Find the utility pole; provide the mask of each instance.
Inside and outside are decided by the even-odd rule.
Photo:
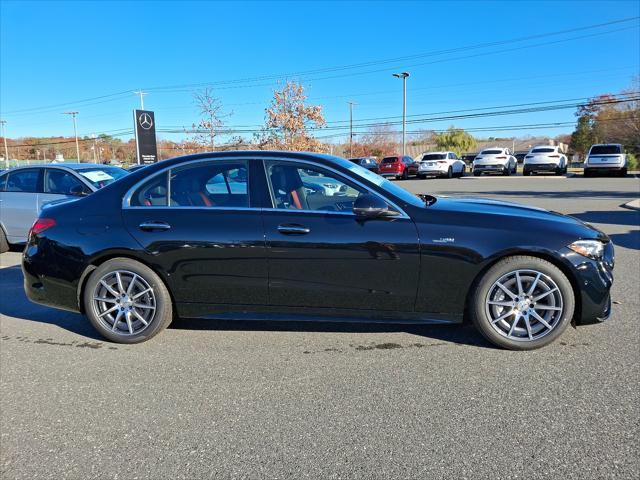
[[[357,103],[350,101],[346,103],[350,104],[349,105],[350,119],[350,138],[349,142],[350,154],[350,158],[353,158],[353,106]]]
[[[0,120],[0,125],[2,129],[2,134],[4,142],[5,158],[5,164],[8,169],[9,166],[9,155],[8,151],[7,140],[5,130],[5,124],[8,123],[4,120]]]
[[[406,155],[406,80],[409,76],[409,72],[404,72],[400,73],[394,73],[393,76],[397,78],[403,78],[403,111],[402,132],[402,156]]]
[[[76,111],[71,111],[73,112],[63,112],[63,114],[70,115],[72,116],[74,129],[74,133],[76,145],[77,155],[78,160],[79,164],[81,162],[79,144],[77,132],[76,115],[80,112]]]
[[[143,101],[144,96],[148,95],[149,94],[145,92],[140,89],[140,90],[132,92],[136,95],[140,96],[141,108],[141,110],[144,110],[144,99]]]
[[[97,145],[95,132],[93,135],[92,133],[93,143],[93,151],[94,163],[97,163]]]

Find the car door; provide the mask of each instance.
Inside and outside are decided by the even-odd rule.
[[[43,185],[43,192],[38,194],[38,207],[40,212],[46,204],[60,200],[77,198],[80,195],[91,193],[91,189],[73,174],[70,172],[60,168],[51,167],[44,169]]]
[[[393,219],[375,219],[363,220],[355,215],[352,210],[355,199],[369,191],[363,185],[332,169],[307,162],[266,160],[265,169],[272,207],[264,210],[264,224],[268,258],[270,304],[280,306],[360,310],[412,311],[414,307],[420,261],[416,226],[404,213]]]
[[[0,192],[0,222],[5,230],[9,243],[21,243],[26,241],[29,229],[38,215],[38,193],[41,189],[42,182],[41,177],[42,169],[34,168],[22,168],[9,172],[4,187],[4,191]]]
[[[191,162],[157,174],[132,191],[123,206],[123,219],[129,232],[168,275],[167,279],[177,303],[253,305],[267,305],[268,295],[265,243],[260,208],[254,208],[251,194],[250,161],[233,159],[211,159]]]

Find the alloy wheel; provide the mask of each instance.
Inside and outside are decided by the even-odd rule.
[[[558,325],[564,314],[563,296],[556,282],[543,272],[528,270],[516,270],[508,273],[499,278],[489,289],[485,302],[485,311],[490,321],[491,327],[501,335],[511,340],[522,341],[531,341],[536,340],[548,334]]]
[[[99,281],[94,289],[92,305],[99,322],[105,328],[116,334],[125,336],[136,335],[143,331],[152,323],[156,312],[156,300],[154,290],[145,279],[138,274],[124,270],[115,270],[104,275]]]

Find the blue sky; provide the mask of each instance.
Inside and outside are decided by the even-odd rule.
[[[354,120],[401,115],[401,81],[392,77],[391,72],[408,70],[408,115],[587,97],[628,88],[640,68],[639,20],[477,49],[471,46],[590,26],[640,15],[640,1],[602,2],[263,2],[18,2],[2,0],[0,15],[0,114],[7,122],[7,136],[72,135],[71,120],[60,112],[77,109],[79,134],[122,131],[133,127],[131,110],[140,104],[131,91],[141,88],[149,91],[144,106],[155,111],[158,128],[189,126],[199,119],[192,98],[192,84],[222,82],[213,88],[231,115],[226,121],[230,126],[260,125],[274,88],[286,78],[300,80],[307,86],[310,102],[323,105],[328,122],[348,121],[348,100],[355,101]],[[446,128],[451,125],[472,128],[573,121],[573,109],[547,112],[424,123],[410,126],[410,130]],[[478,136],[500,135],[555,134],[572,131],[571,127],[483,132]],[[419,57],[301,76],[298,72],[413,56]],[[178,140],[185,135],[162,133],[158,137]],[[457,51],[436,55],[431,53],[451,49]],[[255,80],[263,75],[280,79]]]

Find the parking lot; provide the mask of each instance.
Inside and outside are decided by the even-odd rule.
[[[23,293],[18,251],[0,256],[0,430],[2,478],[140,478],[144,479],[205,478],[637,478],[640,472],[639,446],[640,381],[640,212],[620,206],[640,196],[639,178],[527,177],[469,177],[447,180],[411,180],[398,183],[412,192],[483,196],[530,204],[576,216],[606,231],[616,244],[616,280],[613,288],[614,316],[607,324],[568,329],[558,342],[535,352],[513,352],[492,348],[472,327],[355,325],[288,323],[177,321],[154,340],[133,346],[106,343],[81,316],[28,303]]]

